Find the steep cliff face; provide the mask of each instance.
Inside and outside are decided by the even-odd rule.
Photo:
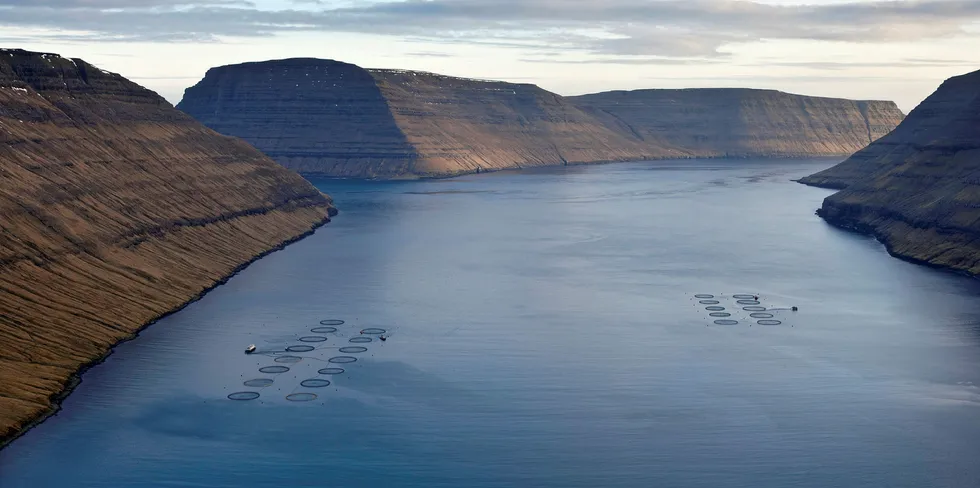
[[[683,156],[681,152],[642,143],[605,126],[560,97],[532,85],[463,79],[426,73],[389,70],[366,70],[350,64],[314,59],[293,59],[219,67],[209,71],[201,82],[187,90],[178,107],[215,130],[247,140],[285,166],[304,173],[344,177],[410,178],[451,175],[498,169],[585,162]]]
[[[329,60],[309,59],[291,59],[220,67],[209,70],[203,80],[186,91],[178,107],[217,132],[242,138],[286,167],[305,173],[318,173],[342,177],[389,177],[410,173],[418,154],[395,121],[386,100],[371,74],[358,66]]]
[[[818,213],[833,224],[875,234],[895,256],[980,275],[980,71],[949,79],[908,116],[894,131],[837,166],[803,179],[804,183],[845,189],[825,199]]]
[[[669,158],[772,156],[820,156],[849,154],[892,129],[903,117],[893,103],[814,98],[760,90],[643,90],[565,98],[532,85],[458,78],[420,72],[391,70],[365,70],[349,64],[313,59],[293,59],[222,67],[210,70],[202,81],[188,90],[178,107],[217,131],[247,140],[286,166],[302,172],[344,177],[393,178],[435,177],[518,167]]]
[[[80,60],[17,50],[0,50],[0,293],[0,444],[53,409],[52,398],[64,390],[79,367],[103,356],[117,342],[132,335],[151,320],[188,302],[256,257],[301,236],[327,221],[333,210],[329,200],[300,177],[285,170],[246,143],[217,134],[172,107],[158,95],[114,74],[104,72]]]
[[[615,91],[569,98],[570,101],[611,124],[619,124],[646,141],[666,143],[681,147],[692,157],[799,157],[849,155],[889,132],[902,120],[903,114],[893,102],[863,101],[803,96],[768,90],[740,89],[696,89]]]
[[[371,70],[396,122],[419,155],[413,172],[421,176],[441,176],[486,170],[606,161],[620,161],[685,156],[682,151],[672,149],[666,144],[646,143],[606,125],[578,108],[562,97],[533,85],[466,79],[421,72],[386,70]]]

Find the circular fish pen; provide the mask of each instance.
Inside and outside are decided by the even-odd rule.
[[[713,324],[720,325],[737,325],[738,321],[737,320],[727,319],[721,319],[717,320],[714,320]]]
[[[370,337],[357,336],[350,339],[349,340],[350,343],[368,343],[372,342],[373,339]]]
[[[292,393],[294,394],[287,395],[286,398],[288,401],[299,402],[308,402],[317,399],[317,395],[313,393]]]
[[[700,304],[709,305],[716,305],[720,303],[718,300],[700,300],[699,302]]]
[[[328,341],[326,337],[318,336],[305,336],[299,338],[299,341],[303,342],[312,343],[316,343]]]
[[[706,306],[705,309],[709,311],[720,311],[725,310],[725,307],[716,305],[711,305],[713,306]]]
[[[255,379],[246,380],[243,384],[248,387],[266,387],[271,386],[274,382],[274,380],[269,378],[257,378]]]
[[[357,357],[347,356],[338,356],[327,359],[329,363],[341,364],[352,363],[357,361]]]
[[[783,323],[779,320],[769,319],[761,319],[756,322],[760,325],[764,325],[769,326],[780,325]]]
[[[314,346],[304,345],[294,345],[286,348],[286,351],[291,352],[309,352],[314,350]]]
[[[766,310],[765,306],[751,305],[743,307],[743,310],[751,312],[762,312]]]
[[[228,399],[238,401],[247,401],[256,399],[260,397],[259,392],[243,391],[239,392],[232,393],[227,396]]]
[[[278,363],[296,363],[300,362],[304,358],[297,356],[286,355],[284,356],[275,357],[274,361]]]
[[[338,367],[329,367],[327,368],[323,368],[318,371],[319,374],[328,375],[335,375],[344,373],[346,371],[342,368]]]
[[[731,315],[730,313],[724,312],[713,312],[709,314],[709,316],[714,317],[730,317]]]
[[[754,300],[756,295],[746,294],[736,294],[732,297],[738,300],[739,299],[749,299]]]
[[[362,334],[377,335],[383,334],[387,332],[386,329],[380,328],[366,328],[360,331]]]
[[[360,353],[365,352],[368,350],[366,347],[358,346],[349,346],[347,347],[342,347],[338,350],[343,353]]]
[[[331,327],[315,327],[311,329],[311,332],[316,333],[333,333],[339,330],[335,327],[329,326]]]
[[[342,325],[346,322],[344,320],[334,319],[325,319],[327,320],[323,320],[319,321],[320,325],[329,326],[337,326]]]
[[[768,319],[774,317],[774,315],[770,313],[758,312],[753,312],[755,313],[750,313],[750,317],[755,318]]]
[[[760,303],[759,301],[751,299],[741,299],[736,301],[738,304],[747,305],[759,305]]]
[[[714,298],[714,295],[710,294],[695,294],[694,297],[698,299],[710,299]]]
[[[267,373],[278,374],[288,372],[291,368],[284,366],[278,366],[272,365],[274,366],[268,366],[260,368],[259,372],[263,373]]]
[[[314,378],[310,379],[303,380],[300,384],[301,386],[309,388],[320,388],[328,386],[332,383],[329,380]]]

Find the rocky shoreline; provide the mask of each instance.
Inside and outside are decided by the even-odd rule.
[[[962,229],[943,228],[932,225],[905,221],[901,215],[871,212],[858,206],[846,207],[839,207],[832,204],[826,204],[815,212],[831,225],[849,231],[871,236],[883,244],[887,252],[894,257],[913,263],[963,274],[969,276],[980,276],[980,234]]]

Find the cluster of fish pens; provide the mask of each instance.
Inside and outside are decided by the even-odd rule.
[[[695,294],[694,299],[698,301],[694,306],[703,307],[708,313],[711,323],[715,325],[738,325],[740,321],[753,322],[759,325],[768,326],[775,326],[782,325],[783,321],[775,317],[777,313],[785,311],[796,311],[796,307],[774,308],[765,306],[758,294],[734,294],[729,296],[708,294]],[[734,300],[734,307],[728,308],[721,303],[730,300]]]
[[[326,345],[330,338],[343,339],[343,335],[338,335],[338,327],[343,326],[345,321],[337,319],[320,320],[320,326],[309,329],[312,334],[298,338],[299,344],[290,345],[281,350],[271,350],[267,351],[257,350],[252,346],[245,352],[268,357],[275,363],[260,367],[258,371],[263,374],[278,375],[289,372],[292,368],[286,364],[295,364],[308,359],[322,361],[334,365],[350,364],[358,361],[355,355],[369,351],[363,344],[372,343],[376,338],[385,341],[387,330],[380,328],[367,328],[360,330],[359,334],[346,340],[349,345],[339,347]],[[309,389],[323,388],[332,385],[328,377],[344,373],[345,369],[339,366],[327,366],[316,371],[319,376],[301,380],[299,386],[285,396],[286,400],[297,402],[315,401],[319,395],[310,391],[298,391],[302,388]],[[261,377],[244,381],[244,386],[252,388],[266,388],[275,384],[275,377]],[[261,395],[257,390],[235,392],[228,395],[228,399],[239,401],[257,400]],[[317,356],[320,352],[337,350],[341,354],[325,358]]]

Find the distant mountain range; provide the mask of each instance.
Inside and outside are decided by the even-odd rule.
[[[361,178],[404,178],[437,177],[521,167],[672,158],[846,156],[891,131],[904,116],[894,103],[799,96],[770,90],[732,89],[647,90],[564,97],[532,85],[468,79],[411,71],[364,69],[351,64],[322,59],[289,59],[212,68],[199,83],[188,89],[177,107],[219,132],[243,138],[286,167],[308,174]]]

